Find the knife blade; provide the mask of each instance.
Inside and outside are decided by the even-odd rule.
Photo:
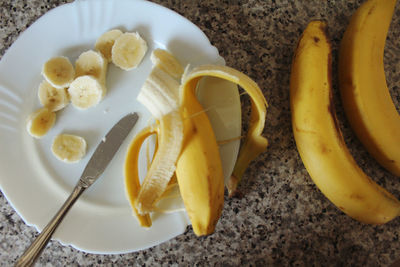
[[[135,113],[130,113],[118,121],[101,141],[86,166],[80,178],[71,194],[56,214],[34,241],[26,250],[16,263],[15,266],[32,266],[43,250],[60,223],[69,210],[81,194],[97,180],[104,171],[133,127],[136,123],[138,119],[138,115]]]
[[[109,163],[130,131],[136,123],[138,119],[137,113],[131,113],[122,118],[107,134],[102,140],[96,149],[91,158],[87,164],[82,174],[79,182],[82,186],[87,188],[94,183],[101,174],[102,174]]]

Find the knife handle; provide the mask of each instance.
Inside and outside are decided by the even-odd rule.
[[[27,249],[24,253],[18,260],[15,265],[16,267],[25,266],[32,266],[43,250],[51,238],[52,235],[68,211],[78,198],[84,191],[87,187],[78,182],[74,189],[68,198],[56,214],[43,230],[36,238],[33,242]]]

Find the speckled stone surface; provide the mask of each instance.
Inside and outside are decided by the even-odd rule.
[[[197,239],[189,226],[185,233],[165,243],[140,252],[121,255],[92,255],[62,245],[52,240],[38,261],[38,265],[55,266],[131,265],[144,266],[164,265],[201,266],[263,266],[267,265],[286,266],[340,266],[344,265],[365,266],[388,266],[400,257],[400,220],[396,219],[383,226],[363,225],[349,218],[332,205],[317,189],[306,172],[296,149],[291,129],[289,105],[289,80],[291,59],[299,36],[310,20],[320,18],[327,20],[334,51],[334,65],[333,82],[335,86],[335,98],[338,114],[347,144],[363,170],[400,199],[400,180],[384,170],[370,157],[351,131],[342,111],[337,91],[336,63],[338,44],[351,15],[362,1],[265,1],[259,0],[231,1],[198,0],[194,1],[166,0],[155,0],[159,4],[172,9],[184,16],[201,28],[226,60],[228,65],[246,73],[259,84],[270,105],[268,112],[265,134],[270,141],[269,149],[252,164],[246,173],[241,188],[242,198],[226,199],[222,216],[213,235]],[[21,32],[49,10],[67,1],[47,0],[43,1],[1,0],[0,5],[0,57],[4,54]],[[36,234],[35,228],[26,226],[10,206],[4,196],[0,194],[0,266],[10,266],[30,243]],[[398,4],[391,26],[385,52],[385,68],[394,102],[400,109],[400,4]],[[244,119],[248,118],[249,100],[245,95],[243,101]]]

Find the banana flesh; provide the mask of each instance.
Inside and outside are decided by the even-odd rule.
[[[103,97],[106,92],[106,77],[108,62],[102,55],[101,53],[92,50],[88,50],[90,51],[83,52],[78,58],[75,63],[76,78],[85,75],[90,75],[97,79],[103,87]]]
[[[55,112],[51,111],[48,108],[44,107],[39,109],[30,115],[28,119],[27,126],[27,130],[30,135],[36,138],[40,138],[47,134],[48,131],[52,128],[54,124],[56,119],[56,115]]]
[[[154,66],[150,74],[143,85],[137,98],[138,101],[143,104],[158,121],[157,134],[157,149],[143,182],[137,190],[139,193],[130,199],[134,207],[134,211],[142,215],[146,215],[153,211],[157,202],[162,196],[166,189],[175,171],[175,164],[180,153],[183,139],[183,124],[181,116],[178,110],[178,93],[179,83],[172,77],[156,66]],[[135,176],[126,176],[127,185],[138,185],[133,182],[129,182],[129,178],[135,180]],[[140,145],[132,143],[132,150]]]
[[[74,163],[79,161],[85,156],[86,152],[87,145],[85,139],[79,136],[68,134],[58,134],[54,139],[52,145],[51,150],[54,156],[60,160],[69,163]]]
[[[120,35],[115,41],[112,47],[111,53],[112,55],[112,61],[115,65],[124,70],[130,70],[135,68],[139,65],[147,51],[147,44],[144,39],[142,39],[139,33],[131,33],[127,32]]]
[[[150,167],[142,184],[135,205],[140,214],[146,214],[151,212],[154,210],[154,206],[166,189],[171,178],[175,171],[175,164],[180,154],[183,137],[183,126],[179,111],[173,111],[159,119],[159,126],[157,134],[158,136],[158,148]]]
[[[103,97],[104,93],[104,88],[96,78],[90,75],[85,75],[77,78],[72,82],[68,90],[69,96],[70,96],[71,104],[75,107],[83,110],[91,107],[96,105],[100,102]]]
[[[331,48],[325,33],[325,23],[321,21],[313,21],[307,27],[300,40],[293,60],[290,85],[290,101],[292,116],[292,126],[297,147],[302,160],[309,174],[317,186],[326,197],[341,210],[351,217],[361,222],[373,224],[383,224],[398,216],[400,211],[400,202],[391,194],[371,180],[357,165],[346,146],[338,124],[332,98],[331,71]]]
[[[122,31],[118,29],[113,29],[102,34],[97,40],[95,44],[95,46],[96,50],[100,52],[107,60],[108,62],[112,62],[112,58],[111,51],[116,39],[121,35],[122,35]]]
[[[155,118],[160,118],[164,115],[168,113],[177,109],[179,105],[178,94],[179,96],[179,88],[180,84],[172,77],[167,73],[158,67],[154,67],[145,82],[137,97],[138,102],[144,105]]]
[[[386,37],[397,0],[370,0],[362,4],[352,17],[341,42],[339,57],[339,76],[341,96],[345,112],[355,133],[372,156],[384,167],[395,175],[400,177],[400,117],[392,100],[386,82],[383,60]]]
[[[73,80],[75,75],[75,71],[71,63],[68,58],[63,56],[55,57],[48,60],[43,66],[42,70],[42,74],[47,81],[54,87],[60,89],[68,87]]]
[[[54,87],[49,83],[45,80],[43,80],[39,86],[38,92],[38,96],[40,103],[51,111],[57,111],[62,109],[69,104],[69,98],[68,93],[66,88],[58,89]]]
[[[184,73],[184,69],[178,60],[169,52],[163,49],[155,49],[152,53],[150,58],[154,66],[155,66],[161,69],[172,77],[176,79],[180,79]]]

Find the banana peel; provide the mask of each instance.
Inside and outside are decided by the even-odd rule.
[[[253,106],[249,131],[242,148],[232,176],[229,183],[228,188],[230,195],[233,195],[242,176],[249,163],[267,148],[268,142],[266,138],[261,136],[265,121],[267,103],[260,89],[255,82],[241,72],[226,66],[204,65],[195,68],[183,75],[182,85],[180,89],[180,108],[184,122],[184,142],[181,155],[178,160],[176,172],[181,195],[196,235],[206,235],[213,232],[222,210],[224,196],[224,183],[221,162],[217,142],[209,120],[203,108],[196,98],[195,93],[199,82],[202,77],[209,76],[220,78],[234,83],[242,87],[251,97]]]
[[[139,213],[136,207],[136,202],[139,194],[140,188],[140,182],[139,178],[138,165],[139,153],[142,145],[145,140],[150,136],[157,133],[157,126],[152,126],[144,127],[135,137],[131,142],[128,148],[125,160],[124,167],[125,187],[126,191],[126,195],[131,205],[134,214],[137,218],[140,226],[145,227],[151,227],[152,223],[149,213],[143,215]]]
[[[211,76],[223,79],[234,83],[241,87],[250,96],[252,107],[249,129],[239,153],[232,175],[227,185],[229,196],[233,196],[236,192],[238,186],[245,171],[250,163],[261,153],[265,151],[268,145],[268,141],[262,134],[265,125],[266,111],[268,104],[260,88],[251,78],[237,70],[226,66],[208,65],[203,65],[192,70],[188,73],[184,75],[185,81],[183,88],[188,87],[195,88],[196,85],[201,77],[207,76]],[[185,101],[183,95],[179,98],[184,102]],[[186,89],[184,89],[180,94],[184,94]]]

